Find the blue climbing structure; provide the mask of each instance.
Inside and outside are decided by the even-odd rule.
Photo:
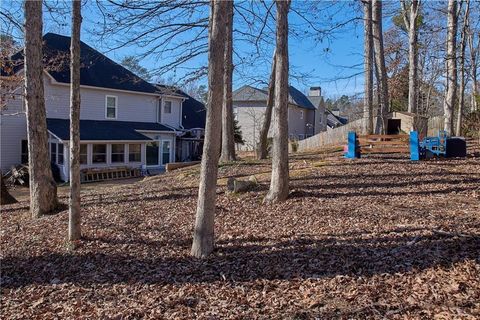
[[[420,142],[420,149],[422,153],[422,158],[428,157],[432,155],[439,156],[446,156],[447,152],[447,144],[448,136],[447,132],[442,130],[438,134],[436,137],[427,137]]]
[[[419,161],[420,159],[420,145],[419,141],[418,132],[417,131],[414,131],[410,132],[409,142],[410,148],[410,159],[413,161]]]
[[[410,159],[413,161],[417,161],[434,156],[438,156],[447,157],[447,144],[448,140],[454,141],[454,138],[449,138],[447,131],[439,131],[438,135],[434,137],[427,137],[420,141],[418,131],[410,131],[408,148],[410,155]],[[360,158],[362,153],[362,149],[358,141],[359,138],[355,132],[352,131],[348,133],[348,139],[344,157],[351,159]],[[386,139],[393,139],[392,136],[372,135],[379,140]],[[396,149],[394,150],[391,149],[385,152],[402,152]],[[465,145],[462,149],[466,149]],[[371,144],[375,143],[373,140]],[[449,149],[455,149],[454,147]],[[366,137],[371,137],[367,135]],[[368,151],[369,149],[363,151]],[[466,152],[465,150],[462,154]]]
[[[350,159],[359,158],[360,156],[358,148],[357,136],[355,132],[351,131],[352,132],[348,132],[348,139],[347,150],[345,154],[345,157]]]

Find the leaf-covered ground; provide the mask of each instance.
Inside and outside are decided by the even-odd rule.
[[[409,319],[480,319],[480,159],[473,157],[462,160],[445,160],[414,163],[402,158],[385,159],[372,157],[353,161],[344,160],[338,154],[298,154],[291,159],[291,194],[287,202],[276,205],[263,205],[262,200],[268,188],[269,166],[267,162],[246,161],[221,166],[215,226],[217,250],[207,260],[196,260],[189,256],[196,203],[199,167],[192,167],[125,185],[100,184],[83,191],[83,232],[85,237],[74,250],[66,243],[67,211],[35,220],[30,219],[27,200],[2,208],[1,217],[1,319],[138,319],[142,318],[209,319],[239,318],[248,319],[370,319],[374,318]],[[254,173],[260,183],[256,190],[243,194],[227,194],[225,184],[228,176],[248,176]],[[67,194],[63,189],[60,200],[67,202]]]

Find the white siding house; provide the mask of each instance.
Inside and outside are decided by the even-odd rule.
[[[127,167],[161,169],[168,163],[176,161],[175,152],[177,139],[186,133],[182,123],[184,102],[190,98],[180,92],[166,94],[153,85],[149,84],[124,68],[82,43],[81,95],[80,133],[81,147],[81,168]],[[49,138],[49,149],[52,163],[57,164],[62,180],[69,180],[69,82],[68,62],[66,70],[50,70],[46,68],[44,77],[45,100]],[[6,107],[0,112],[0,169],[5,171],[18,164],[27,162],[26,121],[23,99],[21,93],[24,88],[18,88],[18,95],[7,94]],[[61,52],[69,49],[70,38],[50,33],[44,36],[44,44],[47,48],[46,52]],[[11,58],[22,61],[22,53],[17,53]],[[15,73],[21,74],[22,70],[20,67]]]

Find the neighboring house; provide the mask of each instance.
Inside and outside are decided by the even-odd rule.
[[[81,168],[124,167],[145,167],[153,169],[162,169],[167,163],[176,161],[177,140],[195,128],[185,129],[184,124],[192,121],[185,116],[194,117],[195,113],[189,108],[199,109],[198,102],[187,95],[174,92],[164,92],[82,42],[81,47],[81,75],[80,156]],[[70,82],[69,58],[70,37],[49,33],[44,36],[44,59],[45,63],[44,76],[45,100],[47,115],[47,127],[49,135],[49,149],[51,161],[59,167],[62,179],[69,180],[69,96]],[[1,154],[0,164],[1,170],[8,170],[11,166],[21,163],[27,163],[27,134],[24,102],[20,86],[18,96],[9,96],[6,106],[0,115]],[[15,74],[23,74],[23,52],[19,52],[10,58],[20,63],[14,69]],[[204,127],[205,121],[200,120],[195,126],[201,131]],[[2,68],[2,76],[6,75]],[[205,115],[199,114],[204,119]]]
[[[328,121],[327,120],[328,113],[326,113],[325,105],[324,100],[321,94],[321,87],[310,87],[308,95],[308,98],[313,105],[316,109],[315,114],[315,122],[314,131],[315,129],[314,135],[319,133],[327,130]]]
[[[316,108],[315,117],[315,134],[335,128],[346,124],[348,121],[344,118],[325,108],[325,103],[323,98],[321,94],[321,87],[310,87],[308,98]]]
[[[249,86],[243,86],[233,92],[233,103],[235,119],[237,120],[240,127],[245,144],[240,148],[243,150],[254,150],[259,138],[259,134],[262,126],[268,94],[267,90],[260,89]],[[293,86],[289,86],[288,123],[289,138],[293,140],[301,140],[315,134],[315,114],[316,108],[307,97]],[[269,136],[273,135],[270,127]]]
[[[339,116],[339,114],[337,112],[333,111],[333,112],[327,109],[325,111],[327,115],[326,120],[327,118],[327,130],[333,129],[344,125],[348,123],[348,121],[346,118]]]

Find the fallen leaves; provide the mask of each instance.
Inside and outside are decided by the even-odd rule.
[[[480,162],[476,159],[412,163],[404,159],[367,158],[349,162],[333,155],[303,154],[292,157],[291,194],[287,202],[273,205],[260,204],[268,188],[269,162],[263,161],[230,163],[219,168],[219,178],[257,176],[259,184],[253,191],[242,194],[228,194],[223,184],[217,189],[216,226],[216,252],[205,260],[192,259],[189,254],[195,211],[199,171],[197,166],[146,179],[135,184],[103,187],[101,183],[82,192],[82,223],[84,239],[72,250],[66,245],[67,211],[32,221],[28,212],[28,203],[22,202],[2,208],[2,293],[2,318],[70,318],[74,319],[103,318],[133,319],[144,318],[199,318],[206,319],[235,318],[286,319],[329,318],[378,318],[407,319],[418,318],[480,318]],[[61,200],[67,201],[67,194],[60,194]]]

